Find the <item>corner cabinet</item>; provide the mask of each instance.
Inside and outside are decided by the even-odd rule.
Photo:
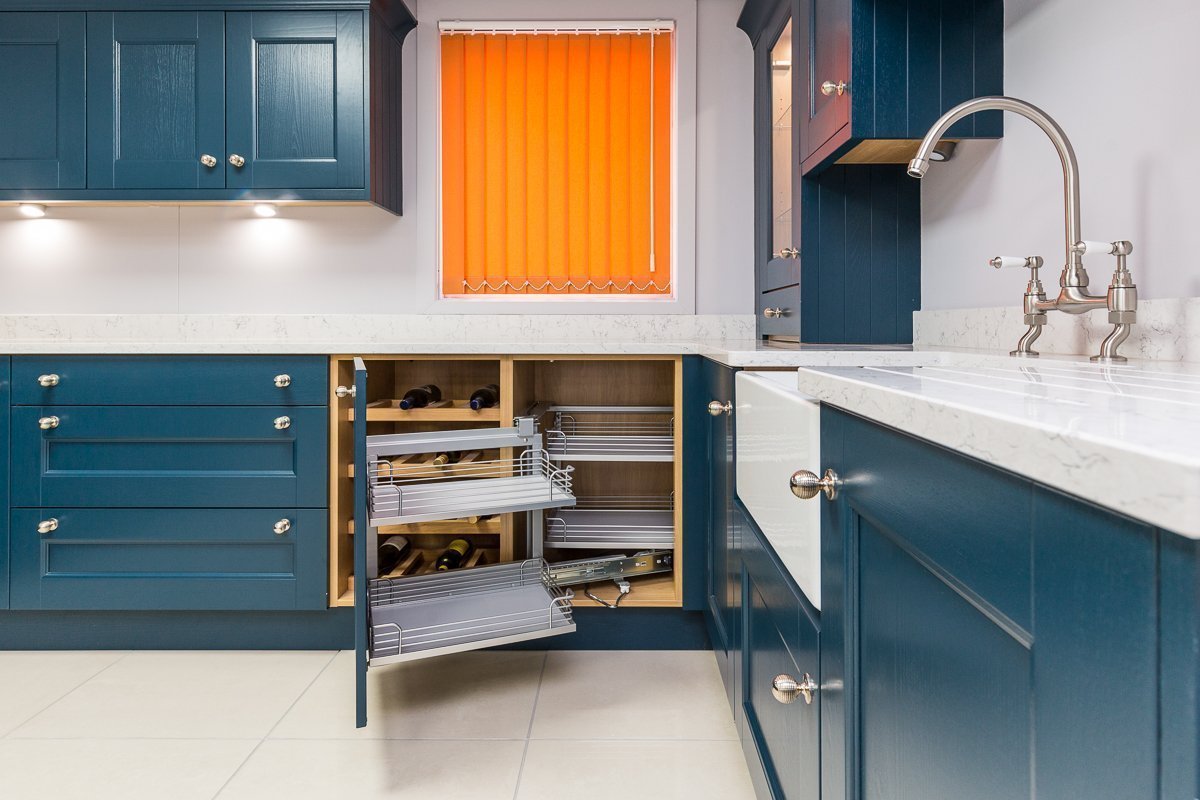
[[[32,78],[24,86],[40,89],[27,103],[15,94],[8,106],[22,110],[0,125],[0,201],[114,202],[135,201],[208,202],[270,200],[374,203],[399,214],[402,208],[400,46],[416,20],[401,2],[330,0],[316,10],[287,0],[264,0],[244,12],[245,4],[199,11],[173,11],[168,3],[128,12],[106,2],[87,12],[0,14],[0,63]],[[58,150],[45,149],[57,136]]]

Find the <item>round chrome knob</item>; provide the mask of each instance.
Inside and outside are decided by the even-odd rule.
[[[236,168],[240,168],[244,166],[246,162],[244,157],[238,154],[231,154],[228,159],[229,163]]]
[[[205,167],[211,169],[217,166],[218,162],[218,159],[210,154],[202,154],[200,157],[200,163]]]
[[[779,251],[778,256],[780,258],[794,259],[799,258],[800,252],[797,248],[789,247],[785,247]]]
[[[60,383],[60,376],[57,374],[43,374],[38,377],[37,382],[41,387],[48,388],[56,386]]]
[[[842,81],[835,83],[831,81],[826,81],[821,84],[820,89],[821,93],[826,96],[830,96],[835,94],[840,97],[846,93],[848,87],[846,83]]]
[[[274,385],[278,388],[286,388],[290,386],[292,381],[290,375],[284,374],[274,376]]]
[[[794,677],[784,674],[777,675],[772,682],[772,694],[777,701],[784,704],[792,704],[797,698],[802,696],[806,704],[811,704],[814,693],[818,690],[818,686],[810,674],[805,673],[799,682]]]
[[[339,385],[335,390],[335,394],[338,398],[355,397],[356,395],[356,386],[345,386]]]
[[[790,313],[790,309],[777,307],[769,307],[764,309],[763,313],[766,318],[774,319],[786,317]]]
[[[831,469],[827,469],[823,477],[819,477],[813,472],[806,470],[799,470],[792,475],[790,481],[790,487],[793,494],[800,499],[812,499],[822,492],[831,500],[835,499],[841,482],[837,474]]]
[[[37,532],[42,535],[48,534],[56,530],[59,526],[59,521],[55,518],[52,518],[40,521],[37,526]]]
[[[707,404],[708,413],[715,417],[719,416],[723,414],[731,414],[733,409],[733,404],[729,402],[722,403],[716,399]]]
[[[291,520],[284,518],[276,522],[273,526],[273,530],[276,535],[282,535],[288,532],[292,525]]]
[[[283,430],[288,429],[291,425],[291,419],[287,416],[281,416],[274,419],[273,423],[275,428],[278,430]]]
[[[60,423],[59,417],[55,416],[50,416],[46,417],[39,418],[39,427],[43,430],[50,430],[58,427]]]

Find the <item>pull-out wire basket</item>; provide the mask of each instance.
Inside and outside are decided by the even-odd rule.
[[[572,468],[557,466],[544,451],[531,449],[510,458],[501,458],[439,467],[427,464],[395,466],[386,460],[373,460],[368,465],[370,525],[377,526],[525,511],[575,504],[572,492]]]
[[[675,446],[673,408],[669,406],[550,406],[546,410],[554,415],[551,426],[545,433],[546,449],[552,459],[566,461],[658,461],[669,462],[674,460]]]
[[[551,580],[545,560],[534,559],[400,579],[371,581],[368,592],[371,609],[370,646],[372,664],[389,663],[487,647],[572,632],[576,628],[572,614],[572,592],[559,587]]]
[[[570,548],[620,550],[668,549],[674,548],[675,526],[672,496],[631,497],[614,496],[578,498],[575,507],[558,510],[546,518],[545,541],[548,546],[560,549]]]

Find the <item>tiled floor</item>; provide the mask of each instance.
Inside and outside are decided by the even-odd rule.
[[[164,652],[0,653],[0,798],[7,800],[187,798],[320,798],[541,799],[692,798],[750,799],[754,795],[714,659],[708,652],[476,652],[378,669],[371,673],[369,727],[354,729],[353,654],[344,652]]]

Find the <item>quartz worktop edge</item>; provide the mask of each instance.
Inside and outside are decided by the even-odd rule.
[[[830,405],[962,453],[1021,476],[1189,538],[1200,539],[1200,470],[1195,462],[1184,463],[1148,448],[1080,433],[1069,424],[1056,426],[1004,415],[882,385],[854,378],[850,369],[799,368],[797,386],[800,391]]]

